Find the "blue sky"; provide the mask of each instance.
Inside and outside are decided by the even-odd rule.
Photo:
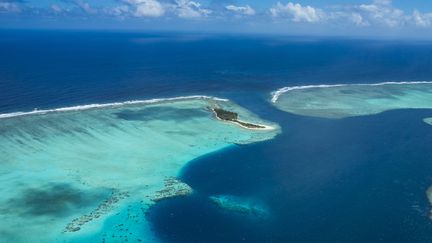
[[[96,29],[165,31],[169,30],[184,31],[212,32],[253,33],[270,33],[300,35],[328,35],[369,36],[419,37],[432,38],[432,1],[418,0],[331,0],[324,1],[314,0],[282,1],[244,0],[62,0],[58,1],[48,0],[0,0],[0,28],[30,28],[53,29]]]

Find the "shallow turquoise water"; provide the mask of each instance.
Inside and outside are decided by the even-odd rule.
[[[145,218],[145,213],[154,202],[152,199],[163,189],[166,181],[175,176],[188,161],[200,156],[236,143],[243,144],[269,139],[275,136],[279,131],[278,126],[261,120],[249,112],[228,101],[204,97],[195,97],[151,103],[104,105],[89,109],[62,111],[38,111],[7,118],[0,119],[0,150],[3,162],[0,171],[1,194],[0,205],[1,222],[0,229],[3,240],[16,242],[41,241],[99,241],[104,239],[156,241]],[[208,107],[221,107],[238,112],[242,120],[271,125],[276,129],[263,131],[245,129],[234,124],[216,120]],[[164,196],[168,197],[178,193],[174,191]],[[183,186],[180,181],[174,183]]]
[[[278,109],[300,115],[330,118],[341,118],[365,115],[377,114],[388,110],[414,108],[432,108],[432,82],[386,82],[388,83],[366,84],[347,84],[325,85],[313,85],[289,87],[282,88],[273,93],[272,101]]]

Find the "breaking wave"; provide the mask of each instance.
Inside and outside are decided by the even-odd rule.
[[[229,100],[210,96],[198,95],[193,95],[191,96],[183,96],[168,98],[159,98],[144,100],[133,100],[129,101],[108,103],[98,104],[93,104],[73,106],[60,108],[48,109],[44,109],[40,110],[36,109],[32,111],[24,112],[18,112],[6,113],[0,114],[0,119],[31,115],[41,115],[49,113],[60,112],[79,111],[92,109],[103,108],[108,108],[119,107],[127,105],[146,104],[150,104],[167,102],[176,101],[198,99],[210,100],[221,101],[227,101]]]
[[[275,91],[271,93],[272,96],[271,101],[272,103],[276,103],[280,96],[285,93],[294,90],[298,90],[314,88],[330,88],[334,87],[351,86],[373,86],[394,85],[401,85],[428,84],[432,84],[432,81],[405,81],[401,82],[388,82],[374,83],[366,84],[368,83],[350,84],[326,84],[312,85],[296,86],[284,87]]]

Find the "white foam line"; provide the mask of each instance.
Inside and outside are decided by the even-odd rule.
[[[169,98],[160,98],[145,100],[136,100],[121,102],[117,102],[101,104],[92,104],[75,106],[59,108],[52,109],[38,110],[36,109],[32,111],[26,112],[16,112],[0,114],[0,119],[31,115],[41,115],[49,113],[59,112],[78,111],[93,109],[101,108],[105,108],[120,107],[125,105],[144,104],[149,104],[166,102],[175,101],[197,99],[207,99],[219,101],[228,101],[227,99],[217,98],[218,97],[206,96],[195,95],[191,96],[184,96]]]
[[[310,85],[298,86],[284,87],[278,90],[271,93],[272,95],[271,102],[275,103],[281,95],[287,92],[294,90],[298,90],[314,88],[330,88],[334,87],[351,86],[372,86],[393,85],[404,85],[425,84],[432,84],[432,81],[405,81],[403,82],[387,82],[375,83],[367,84],[369,83],[348,84],[330,84]]]

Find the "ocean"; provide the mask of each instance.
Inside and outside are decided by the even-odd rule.
[[[417,41],[361,40],[334,38],[268,36],[240,36],[208,34],[53,31],[0,31],[0,114],[108,103],[201,95],[228,99],[236,104],[229,106],[250,119],[280,126],[279,132],[257,139],[233,128],[223,135],[223,140],[212,133],[221,134],[224,128],[216,124],[206,127],[209,117],[194,108],[208,105],[193,101],[153,108],[151,115],[158,121],[150,124],[154,127],[180,126],[182,134],[177,138],[188,143],[193,149],[175,147],[179,152],[169,157],[170,161],[180,157],[186,161],[176,164],[177,177],[193,189],[191,194],[155,202],[145,213],[134,211],[150,225],[133,224],[127,229],[141,236],[151,229],[155,241],[172,242],[432,242],[432,222],[429,216],[431,208],[425,191],[432,185],[432,151],[430,147],[432,127],[422,120],[432,116],[432,109],[392,109],[381,113],[333,119],[298,115],[278,109],[271,101],[271,93],[285,86],[420,81],[432,81],[432,42]],[[89,153],[109,153],[110,147],[100,146],[101,139],[109,140],[120,149],[100,159],[120,161],[124,158],[135,158],[134,163],[117,164],[138,181],[141,173],[127,170],[127,166],[138,166],[140,157],[133,152],[153,153],[137,143],[146,136],[138,138],[127,136],[115,144],[116,135],[141,131],[138,124],[123,121],[137,119],[144,122],[141,107],[119,108],[112,110],[75,111],[70,116],[46,117],[34,121],[6,119],[7,123],[0,121],[0,134],[8,134],[9,130],[22,123],[35,135],[41,159],[50,159],[42,153],[55,147],[59,140],[54,140],[45,148],[36,125],[41,124],[41,130],[51,126],[54,118],[81,132],[84,128],[86,136],[71,135],[80,150]],[[115,213],[100,229],[93,225],[93,234],[105,236],[81,239],[118,240],[102,231],[122,221]],[[8,147],[10,140],[0,140],[0,151],[8,155],[1,162],[8,165],[20,157]],[[86,192],[93,201],[103,199],[109,191],[98,184],[98,189],[75,188]],[[60,202],[61,214],[68,208],[95,207],[85,200],[72,204],[66,199]],[[183,126],[196,126],[200,128],[186,130],[203,135],[197,139],[186,139]],[[55,151],[56,159],[62,159],[62,151],[71,158],[75,150],[67,151],[69,142]],[[212,198],[231,198],[234,205],[219,205]],[[119,215],[135,207],[134,201],[128,201]],[[172,118],[172,109],[180,108],[187,112]],[[38,200],[51,204],[42,197],[53,194],[45,188]],[[3,171],[2,184],[12,180],[7,171]],[[169,143],[170,137],[163,138],[162,143],[171,145],[162,154],[177,145]],[[22,216],[38,218],[40,214],[29,214],[23,211]],[[194,122],[179,122],[183,117],[190,117]],[[19,137],[25,148],[29,137]],[[69,187],[65,186],[58,192],[58,185],[55,192],[61,195]],[[85,177],[92,177],[93,171],[86,171]],[[7,226],[1,225],[2,232],[7,232]],[[55,129],[56,134],[68,128]],[[252,113],[243,112],[237,105]],[[0,205],[0,213],[7,210]],[[74,198],[75,192],[65,198]],[[122,117],[122,124],[115,124]],[[90,166],[86,170],[98,170]],[[3,212],[2,220],[8,219]]]

